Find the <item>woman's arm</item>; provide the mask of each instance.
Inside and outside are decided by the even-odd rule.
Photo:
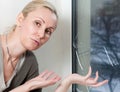
[[[105,80],[101,82],[97,82],[98,78],[99,78],[98,73],[99,72],[96,72],[96,76],[97,77],[93,78],[90,77],[92,72],[91,68],[90,67],[88,74],[86,76],[82,76],[78,74],[72,74],[65,78],[57,88],[55,92],[67,92],[67,91],[70,86],[70,85],[75,84],[84,85],[93,87],[97,87],[102,85],[108,82],[108,80]]]
[[[44,72],[38,76],[30,80],[24,84],[10,91],[11,92],[30,92],[32,90],[45,87],[52,85],[53,85],[61,79],[59,76],[52,72],[44,71],[46,72]],[[101,82],[97,82],[99,75],[98,77],[98,72],[96,72],[96,77],[94,78],[89,77],[91,76],[91,69],[90,67],[88,74],[86,76],[82,76],[78,74],[74,73],[76,74],[72,74],[65,78],[57,88],[55,91],[56,92],[67,92],[67,91],[72,84],[74,83],[76,84],[89,86],[96,87],[100,86],[108,82],[108,80],[105,80]]]

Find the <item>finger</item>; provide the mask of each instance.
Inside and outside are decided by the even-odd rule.
[[[96,73],[96,77],[94,78],[93,83],[96,83],[99,77],[98,74],[98,70]]]
[[[88,86],[94,87],[98,87],[103,85],[109,82],[107,81],[109,80],[104,80],[104,81],[96,83],[97,84],[90,85]]]
[[[60,80],[61,80],[61,77],[60,77],[56,75],[54,76],[50,79],[48,80],[50,80],[50,84],[54,84]]]
[[[53,79],[57,81],[61,80],[61,77],[57,76]]]
[[[55,72],[49,72],[45,74],[42,78],[44,78],[46,80],[50,78],[54,73]]]
[[[90,65],[89,70],[86,76],[85,75],[85,79],[87,79],[91,76],[92,70]]]
[[[53,75],[55,76],[52,76],[51,80],[53,80],[57,81],[61,80],[61,77],[57,75]]]
[[[90,85],[94,85],[98,83],[99,82],[97,82],[99,77],[98,74],[98,70],[96,73],[96,77],[95,78],[91,78],[89,77],[87,82],[88,86],[90,83]]]
[[[46,70],[40,74],[39,77],[42,77],[46,75],[46,74],[50,71]]]

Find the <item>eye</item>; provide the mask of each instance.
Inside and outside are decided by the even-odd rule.
[[[45,31],[46,34],[50,36],[52,33],[51,29],[47,28]]]
[[[35,25],[38,27],[42,26],[41,25],[41,23],[37,21],[35,21]]]

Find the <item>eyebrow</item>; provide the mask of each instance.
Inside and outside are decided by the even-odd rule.
[[[44,23],[46,22],[40,17],[36,17],[39,18],[41,21],[42,19],[43,24]]]
[[[56,24],[54,27],[49,27],[55,30],[57,28]],[[36,17],[39,18],[41,21],[42,19],[43,24],[44,23],[46,22],[40,17]]]

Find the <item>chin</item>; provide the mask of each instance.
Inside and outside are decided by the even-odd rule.
[[[31,51],[36,50],[40,48],[40,46],[38,47],[29,47],[28,50]]]

